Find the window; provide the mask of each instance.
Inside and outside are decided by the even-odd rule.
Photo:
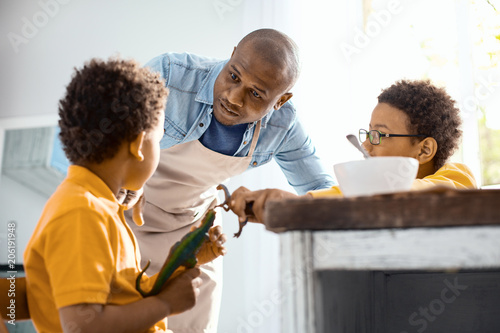
[[[500,184],[500,88],[497,84],[500,80],[499,62],[500,52],[500,5],[488,0],[422,0],[418,1],[390,0],[360,0],[355,2],[336,2],[320,1],[313,5],[302,5],[299,43],[304,65],[295,100],[298,105],[299,114],[311,134],[320,154],[330,165],[347,160],[361,157],[347,142],[345,135],[366,127],[380,91],[400,79],[429,79],[434,83],[445,88],[456,101],[462,113],[463,123],[463,135],[461,149],[452,157],[452,161],[465,163],[471,168],[480,185]]]

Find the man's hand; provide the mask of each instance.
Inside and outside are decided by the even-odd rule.
[[[199,287],[201,286],[203,280],[199,277],[202,271],[198,268],[192,268],[181,272],[177,276],[170,278],[163,289],[156,297],[158,297],[170,307],[169,316],[181,313],[194,307],[197,298],[200,293]]]
[[[126,211],[133,207],[133,220],[136,224],[140,226],[144,224],[143,213],[142,213],[145,202],[144,192],[142,188],[140,190],[136,191],[127,190],[123,188],[121,188],[117,196],[116,196],[119,203],[125,206]]]
[[[202,265],[212,261],[218,257],[227,253],[226,249],[223,245],[227,239],[226,235],[222,233],[222,226],[215,226],[208,230],[209,239],[204,242],[196,256],[198,261],[197,265]],[[197,228],[194,226],[190,229],[193,230]]]
[[[239,222],[249,221],[254,222],[263,223],[265,206],[268,200],[280,200],[290,198],[297,198],[297,195],[283,190],[275,189],[267,189],[255,191],[251,191],[244,187],[240,187],[231,194],[231,202],[229,203],[229,207],[239,218]],[[247,214],[244,207],[253,202],[253,214]]]

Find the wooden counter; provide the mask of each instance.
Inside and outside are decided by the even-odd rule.
[[[500,225],[500,190],[453,190],[438,188],[437,190],[421,192],[417,191],[364,197],[342,198],[291,199],[275,202],[269,202],[266,207],[265,218],[266,229],[276,232],[296,230],[325,230],[427,227],[485,225]]]
[[[368,197],[325,199],[299,199],[268,203],[265,214],[265,224],[267,229],[281,234],[282,258],[281,263],[282,279],[282,332],[310,333],[327,332],[427,332],[500,332],[500,190],[484,190],[454,191],[441,189],[429,192],[409,192]],[[448,286],[454,283],[466,289],[449,304],[441,300],[441,294],[450,298]],[[420,314],[418,309],[428,309],[432,311],[427,319]]]

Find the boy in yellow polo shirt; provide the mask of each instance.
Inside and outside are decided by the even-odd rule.
[[[458,163],[447,163],[448,159],[458,147],[462,132],[460,129],[461,121],[458,108],[455,107],[455,103],[443,88],[439,88],[433,85],[428,81],[419,80],[413,81],[401,80],[382,91],[378,98],[378,103],[373,110],[368,130],[360,129],[360,139],[371,156],[398,156],[413,157],[419,161],[419,169],[415,180],[412,186],[412,190],[422,190],[437,186],[445,186],[457,189],[477,188],[473,174],[466,165]],[[231,209],[239,216],[240,221],[247,219],[254,222],[262,222],[265,201],[297,197],[295,194],[277,189],[268,189],[257,191],[251,191],[241,186],[232,195]],[[329,189],[308,192],[305,196],[320,197],[341,196],[342,192],[337,185]],[[246,203],[253,201],[254,215],[247,216],[244,211]]]
[[[159,143],[163,135],[164,107],[168,93],[160,77],[132,61],[111,59],[106,62],[93,59],[75,73],[60,104],[59,111],[60,138],[67,156],[72,163],[65,179],[48,201],[25,251],[24,258],[30,315],[38,332],[168,332],[166,317],[180,313],[194,306],[201,281],[199,268],[187,270],[172,278],[158,295],[143,298],[135,287],[135,280],[140,271],[140,255],[136,239],[125,221],[123,213],[126,208],[116,199],[121,189],[140,190],[159,164]],[[204,249],[211,252],[199,254],[207,261],[224,253],[225,236],[218,226],[210,230],[210,240]],[[155,279],[144,276],[141,281],[142,290],[150,290]]]

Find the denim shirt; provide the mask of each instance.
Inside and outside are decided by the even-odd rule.
[[[166,149],[176,145],[199,139],[209,126],[213,115],[213,93],[215,80],[228,60],[219,60],[186,53],[166,53],[152,59],[145,66],[160,74],[165,80],[169,93],[165,111],[165,134],[160,143],[161,149]],[[287,102],[280,109],[271,111],[262,119],[260,136],[251,162],[247,170],[266,164],[274,157],[289,182],[300,195],[312,190],[331,187],[334,183],[332,178],[325,170],[319,159],[315,154],[315,149],[297,118],[295,109],[291,102]],[[249,123],[237,150],[233,156],[242,157],[247,156],[256,123]]]

